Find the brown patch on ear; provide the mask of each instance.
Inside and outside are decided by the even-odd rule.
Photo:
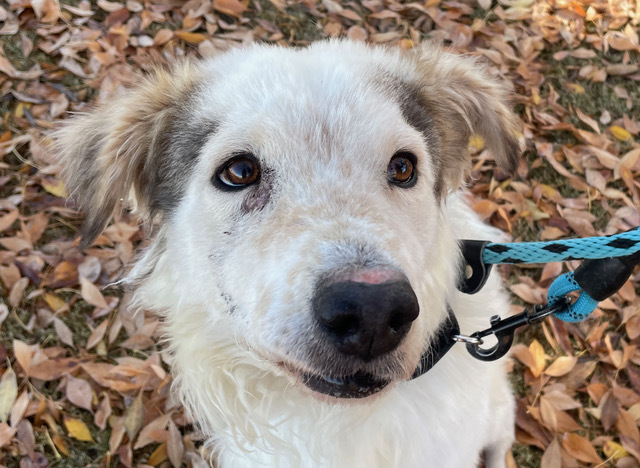
[[[197,91],[198,79],[197,68],[188,61],[170,70],[159,70],[144,80],[137,88],[118,98],[112,103],[101,106],[88,115],[80,116],[67,121],[54,135],[56,153],[62,165],[62,174],[74,198],[87,215],[81,231],[83,248],[89,246],[106,226],[119,200],[133,195],[137,209],[144,219],[151,219],[157,211],[166,211],[176,204],[184,185],[171,177],[183,176],[197,155],[201,144],[213,128],[211,122],[191,126],[188,119],[190,96]],[[186,146],[186,154],[181,154]]]
[[[414,52],[419,79],[406,84],[402,89],[401,104],[406,120],[423,133],[428,145],[435,149],[436,164],[439,172],[437,179],[446,183],[440,183],[440,189],[444,192],[446,185],[455,189],[461,185],[471,166],[468,150],[469,139],[472,133],[477,133],[484,138],[497,163],[510,173],[515,172],[521,151],[517,136],[519,125],[517,118],[506,104],[508,93],[505,86],[492,77],[475,60],[440,51],[437,47],[427,45]]]

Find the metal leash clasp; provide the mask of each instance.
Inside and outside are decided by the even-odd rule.
[[[513,343],[515,330],[520,327],[525,325],[537,323],[541,321],[548,316],[560,312],[566,307],[569,302],[569,298],[564,298],[564,300],[560,300],[551,305],[541,306],[534,306],[532,310],[524,310],[522,313],[503,319],[496,315],[490,318],[491,327],[481,331],[476,332],[470,335],[456,335],[452,338],[458,342],[464,342],[469,353],[477,359],[484,361],[494,361],[504,356],[509,350]],[[491,334],[495,335],[498,341],[495,345],[487,349],[479,347],[484,343],[483,338]]]

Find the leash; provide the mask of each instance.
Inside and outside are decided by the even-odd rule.
[[[491,317],[489,328],[466,335],[460,334],[458,323],[452,310],[448,306],[448,317],[436,332],[432,345],[421,357],[420,363],[411,379],[419,377],[436,364],[451,348],[455,342],[464,342],[471,356],[484,361],[492,361],[504,356],[512,346],[516,328],[537,323],[552,315],[564,321],[575,322],[583,320],[593,312],[599,302],[609,297],[619,290],[632,274],[635,266],[640,265],[640,227],[616,235],[542,242],[516,243],[492,243],[487,241],[469,240],[460,241],[464,263],[457,289],[468,294],[474,294],[481,290],[489,276],[493,264],[545,263],[572,260],[584,260],[576,270],[559,276],[549,287],[546,305],[525,309],[522,313],[503,319],[498,316]],[[483,338],[493,334],[497,339],[497,344],[489,348],[482,348]],[[577,299],[571,300],[571,293],[579,293]]]
[[[461,248],[466,265],[464,269],[467,274],[462,277],[458,287],[461,291],[471,294],[478,292],[486,282],[493,264],[546,263],[554,261],[585,260],[576,270],[559,276],[549,287],[546,306],[538,306],[506,319],[495,316],[490,318],[490,328],[468,335],[455,335],[454,340],[466,343],[468,351],[476,358],[487,361],[495,360],[505,355],[512,345],[515,329],[525,325],[536,323],[551,315],[569,323],[583,320],[592,313],[598,303],[618,291],[630,277],[636,265],[640,264],[640,227],[616,235],[545,242],[515,243],[493,243],[481,241],[462,241]],[[496,336],[498,343],[489,349],[480,348],[483,338],[491,334]],[[575,301],[570,298],[570,293],[580,293]]]

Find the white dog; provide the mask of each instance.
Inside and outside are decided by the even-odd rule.
[[[429,358],[453,310],[464,333],[487,327],[490,315],[507,313],[507,300],[495,277],[475,296],[456,291],[460,267],[459,238],[491,239],[498,233],[480,222],[457,191],[470,167],[467,145],[472,132],[483,136],[498,163],[512,171],[519,153],[515,119],[505,103],[505,91],[475,62],[426,45],[409,52],[334,40],[299,50],[257,45],[237,49],[201,63],[185,63],[168,72],[160,71],[120,98],[68,123],[56,134],[64,175],[87,216],[82,233],[83,246],[89,245],[106,225],[120,199],[129,195],[141,215],[154,229],[151,242],[128,277],[140,305],[163,315],[174,360],[175,389],[202,429],[221,467],[475,467],[483,454],[487,467],[501,467],[514,437],[514,403],[502,364],[476,361],[458,344],[425,374],[412,380],[422,358]]]

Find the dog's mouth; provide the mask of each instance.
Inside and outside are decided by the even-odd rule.
[[[351,399],[358,398],[364,398],[379,392],[388,385],[391,381],[378,378],[371,374],[362,372],[358,372],[352,375],[340,377],[333,377],[323,376],[306,373],[302,374],[302,382],[311,390],[337,398]]]

